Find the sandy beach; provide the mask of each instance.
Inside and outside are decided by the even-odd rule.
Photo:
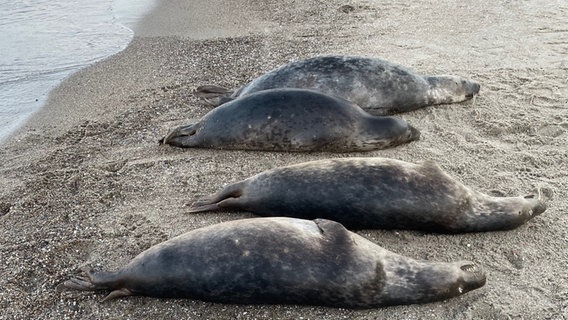
[[[203,1],[164,1],[138,25],[135,38],[124,51],[74,74],[53,91],[47,105],[1,148],[0,185],[0,319],[469,319],[568,319],[568,310],[568,62],[568,4],[564,1],[421,1],[293,1]],[[518,196],[541,192],[548,200],[548,210],[518,229],[500,232],[446,235],[407,231],[364,230],[358,233],[388,249],[413,258],[440,261],[472,260],[482,265],[488,277],[485,287],[444,302],[366,310],[350,310],[307,306],[229,305],[187,300],[164,300],[142,297],[131,297],[100,303],[105,293],[57,292],[55,287],[83,266],[114,271],[143,250],[179,234],[215,223],[254,216],[243,212],[188,214],[185,204],[266,169],[310,160],[354,156],[387,157],[413,162],[433,159],[449,174],[475,190],[498,196]],[[173,148],[156,143],[173,126],[197,121],[211,109],[192,94],[197,86],[210,83],[236,88],[259,75],[289,61],[324,54],[343,54],[381,57],[425,74],[454,74],[480,82],[481,94],[472,102],[431,107],[399,115],[422,132],[421,140],[391,149],[361,153],[296,153],[229,151]]]

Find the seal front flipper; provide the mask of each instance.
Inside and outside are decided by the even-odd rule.
[[[316,219],[312,221],[315,223],[322,234],[341,233],[348,233],[348,230],[340,223],[331,220],[320,218]]]
[[[349,230],[346,229],[341,223],[326,219],[319,218],[312,220],[317,226],[320,231],[321,235],[326,238],[337,246],[345,248],[344,252],[348,252],[352,250],[349,246],[356,246],[357,244],[353,239]]]
[[[189,209],[189,213],[197,213],[201,212],[212,211],[224,208],[240,208],[244,202],[240,197],[243,195],[243,187],[246,182],[242,181],[237,183],[228,186],[222,190],[216,193],[198,200],[191,204]]]

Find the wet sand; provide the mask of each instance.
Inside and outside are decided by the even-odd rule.
[[[164,3],[143,20],[132,43],[124,51],[71,76],[53,92],[47,106],[3,146],[0,167],[0,308],[0,319],[108,319],[238,319],[382,319],[568,319],[568,218],[568,169],[568,46],[567,3],[560,1],[493,2],[489,1],[386,2],[366,1],[278,1],[273,3],[251,0],[228,6],[224,1],[177,1]],[[233,182],[270,168],[309,160],[353,156],[382,156],[414,162],[431,159],[458,180],[475,189],[492,195],[513,196],[543,192],[549,199],[547,211],[516,230],[462,235],[440,235],[409,231],[364,230],[359,233],[390,250],[413,258],[442,261],[471,260],[481,264],[487,273],[487,286],[457,298],[437,303],[366,310],[350,310],[304,306],[261,306],[216,304],[190,300],[167,300],[133,297],[101,303],[104,293],[58,292],[54,288],[83,266],[109,270],[119,268],[140,252],[157,243],[195,228],[254,215],[241,212],[189,214],[184,204]],[[158,145],[157,141],[173,126],[196,121],[211,109],[192,94],[199,84],[212,83],[234,88],[285,62],[316,55],[333,53],[382,57],[426,74],[454,74],[470,78],[482,84],[481,94],[475,101],[431,107],[400,115],[422,131],[421,141],[386,150],[350,154],[258,152],[182,149]]]

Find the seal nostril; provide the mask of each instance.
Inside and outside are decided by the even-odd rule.
[[[535,197],[535,195],[528,195],[523,197],[526,199],[534,199]]]

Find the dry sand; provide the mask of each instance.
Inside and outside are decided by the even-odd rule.
[[[204,1],[164,1],[138,28],[138,35],[126,50],[73,75],[54,91],[48,104],[26,127],[3,146],[0,170],[0,319],[237,319],[343,319],[568,319],[568,231],[567,206],[568,174],[568,2],[559,0],[495,1],[371,1],[359,0],[293,1]],[[218,222],[253,216],[242,212],[187,214],[184,204],[233,182],[269,168],[315,159],[352,156],[383,156],[415,162],[431,158],[461,182],[485,193],[507,196],[530,194],[539,188],[552,199],[545,213],[513,231],[458,235],[439,235],[408,231],[364,231],[359,233],[391,250],[414,258],[447,261],[470,259],[483,265],[489,278],[486,286],[461,297],[437,303],[368,310],[352,310],[299,306],[260,306],[215,304],[189,300],[165,300],[135,297],[100,303],[103,293],[57,292],[54,287],[82,266],[109,269],[119,268],[144,249],[183,232]],[[367,55],[386,58],[427,74],[456,74],[481,82],[482,92],[475,102],[433,107],[401,115],[423,133],[420,141],[388,150],[354,154],[314,153],[310,154],[179,149],[156,144],[169,127],[197,120],[210,109],[191,94],[199,84],[212,83],[235,88],[256,76],[290,60],[330,53]]]

